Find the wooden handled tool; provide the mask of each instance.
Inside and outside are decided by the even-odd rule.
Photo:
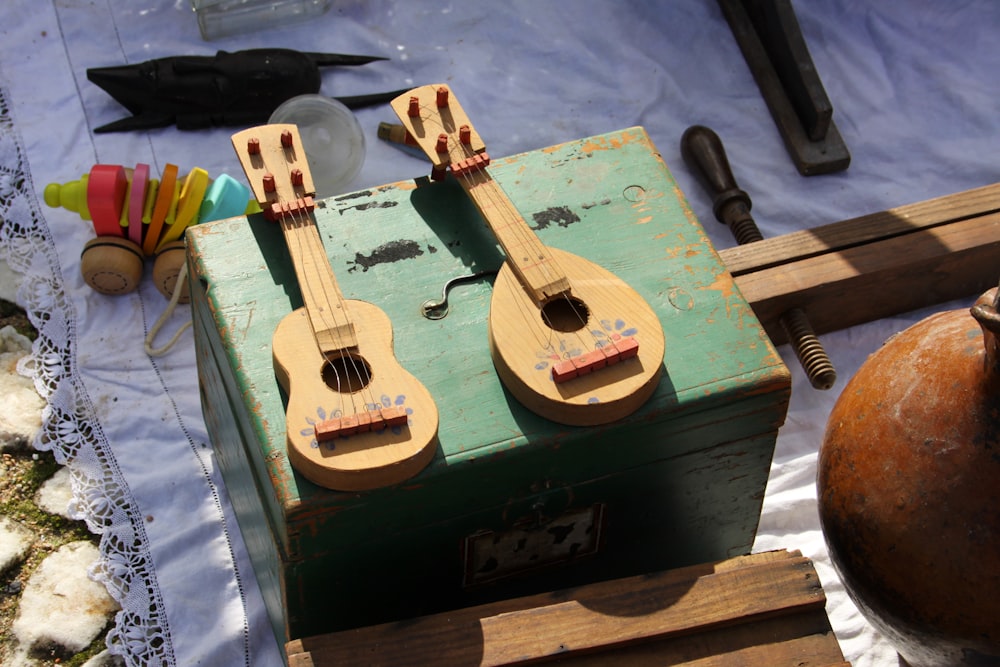
[[[750,213],[752,203],[749,195],[738,186],[731,169],[722,142],[716,133],[707,127],[695,125],[688,128],[682,136],[681,147],[684,160],[695,172],[703,186],[713,198],[713,213],[718,220],[729,227],[739,245],[743,245],[763,240],[763,236]],[[780,322],[814,389],[830,389],[836,381],[836,372],[820,341],[815,334],[804,311],[799,307],[793,307],[781,315]]]

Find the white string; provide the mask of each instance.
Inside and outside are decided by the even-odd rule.
[[[152,347],[153,342],[159,331],[163,327],[178,305],[187,276],[187,267],[186,263],[181,263],[171,296],[166,309],[151,328],[144,341],[144,350],[149,357],[159,357],[171,350],[185,330],[193,325],[190,319],[179,328],[163,347],[157,348]]]

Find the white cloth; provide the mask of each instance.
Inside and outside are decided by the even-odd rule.
[[[91,130],[128,113],[86,78],[86,68],[140,62],[152,58],[269,46],[390,56],[391,61],[324,71],[324,94],[362,94],[445,81],[454,88],[495,156],[509,155],[639,124],[645,126],[716,246],[732,246],[728,231],[712,218],[710,202],[680,158],[679,139],[687,125],[707,124],[721,134],[739,183],[753,198],[757,223],[770,237],[998,181],[1000,4],[989,1],[886,3],[834,0],[796,5],[800,23],[853,160],[846,173],[805,178],[798,175],[717,4],[706,0],[662,2],[406,2],[337,0],[323,18],[304,26],[269,29],[211,43],[202,41],[187,0],[123,2],[8,0],[0,45],[0,235],[9,263],[24,276],[19,294],[41,332],[30,369],[48,404],[37,446],[50,449],[72,469],[78,513],[100,534],[102,559],[93,571],[123,605],[111,635],[111,648],[131,665],[271,665],[281,661],[202,420],[190,332],[167,356],[148,358],[142,340],[167,304],[146,276],[138,293],[112,299],[95,293],[80,279],[79,254],[93,230],[75,214],[39,203],[46,183],[76,180],[96,163],[132,165],[145,161],[157,175],[166,163],[243,177],[225,129],[184,133],[173,128],[96,136]],[[755,549],[796,548],[814,559],[829,598],[828,611],[846,657],[857,667],[896,666],[895,654],[854,609],[828,562],[815,507],[815,460],[830,409],[844,383],[883,340],[934,308],[824,336],[841,378],[831,392],[812,391],[787,347],[780,348],[795,377],[790,412],[779,436]],[[374,138],[379,121],[395,121],[386,107],[356,112],[368,139],[367,161],[352,187],[360,189],[426,174],[426,163]],[[170,321],[179,326],[189,314],[182,306]]]

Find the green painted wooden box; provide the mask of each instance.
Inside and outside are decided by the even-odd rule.
[[[455,182],[407,181],[324,200],[315,211],[319,231],[344,295],[376,304],[392,319],[397,359],[430,390],[440,414],[439,450],[429,467],[405,484],[370,492],[332,492],[313,485],[293,472],[286,459],[284,400],[272,369],[271,336],[280,319],[302,302],[279,227],[256,215],[191,227],[187,236],[193,313],[203,407],[214,449],[280,641],[601,580],[731,557],[749,552],[755,535],[777,431],[785,418],[790,390],[789,373],[688,207],[645,130],[632,128],[495,161],[490,170],[546,244],[575,253],[602,265],[629,283],[657,312],[666,335],[665,372],[653,396],[636,414],[600,427],[567,427],[547,421],[522,408],[499,383],[489,355],[486,324],[491,288],[488,278],[457,285],[450,292],[451,313],[439,321],[422,317],[421,304],[440,295],[446,280],[499,267],[503,255],[475,208]]]

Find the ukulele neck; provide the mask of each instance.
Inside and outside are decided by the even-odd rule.
[[[556,296],[568,293],[570,289],[569,281],[545,246],[530,227],[499,185],[483,167],[457,179],[477,207],[498,240],[514,273],[536,304],[542,304]]]
[[[530,297],[539,306],[557,296],[570,292],[569,280],[554,260],[552,253],[544,246],[499,185],[486,170],[489,160],[484,144],[457,99],[451,96],[449,87],[442,84],[422,86],[394,99],[390,104],[405,128],[407,139],[419,146],[433,164],[432,178],[443,178],[448,168],[468,194],[496,236],[514,273]]]
[[[358,346],[354,326],[346,309],[344,300],[327,257],[312,214],[302,216],[292,216],[280,219],[281,226],[313,332],[319,346],[324,353],[339,351]]]
[[[241,131],[232,136],[232,142],[256,199],[266,218],[280,223],[316,341],[324,354],[358,346],[355,331],[323,246],[313,215],[315,190],[297,127],[289,124],[270,124]]]

